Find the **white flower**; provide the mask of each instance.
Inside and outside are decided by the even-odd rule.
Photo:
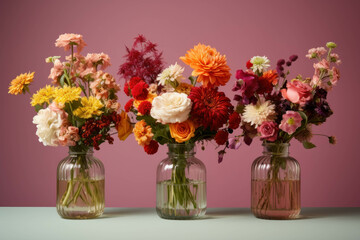
[[[170,123],[183,122],[187,120],[189,116],[191,110],[192,102],[185,93],[168,92],[154,98],[152,104],[151,112],[150,113],[152,117],[156,119],[160,122],[164,124]]]
[[[58,112],[52,111],[49,107],[45,109],[41,109],[38,113],[33,119],[33,123],[37,125],[37,129],[36,134],[39,138],[39,141],[43,143],[46,146],[58,146],[58,139],[60,134],[60,130],[63,122],[63,118]]]
[[[253,65],[252,67],[251,67],[254,72],[258,71],[259,73],[263,73],[261,72],[266,71],[267,68],[270,67],[270,61],[266,56],[260,57],[262,56],[253,56],[250,61]]]
[[[255,129],[265,121],[271,121],[275,119],[276,112],[275,111],[275,106],[273,103],[272,105],[270,101],[259,100],[256,105],[250,104],[245,106],[243,115],[242,116],[243,121],[255,126]]]
[[[174,88],[179,84],[184,77],[182,75],[183,71],[184,73],[184,68],[183,68],[179,65],[176,63],[173,65],[171,65],[167,68],[162,71],[157,77],[157,81],[159,81],[159,84],[163,86],[167,86],[169,85]]]

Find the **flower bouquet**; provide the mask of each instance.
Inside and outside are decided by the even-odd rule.
[[[162,218],[181,219],[187,219],[202,216],[206,210],[206,172],[204,164],[194,156],[194,144],[200,142],[204,149],[204,142],[214,139],[220,145],[226,144],[229,132],[238,127],[240,122],[240,115],[233,111],[233,107],[224,93],[218,90],[218,86],[224,86],[230,79],[230,69],[227,65],[226,58],[213,48],[200,44],[188,51],[186,55],[179,58],[193,69],[192,75],[187,83],[183,76],[184,68],[176,63],[164,69],[160,53],[156,50],[156,45],[146,40],[142,35],[135,39],[134,48],[128,49],[127,60],[120,68],[119,74],[126,80],[124,88],[125,93],[131,98],[125,106],[125,111],[133,113],[136,117],[136,122],[133,132],[136,140],[147,154],[155,154],[160,144],[167,144],[169,149],[168,157],[159,164],[157,171],[157,212]],[[153,51],[150,58],[148,53],[149,49]],[[199,82],[202,86],[196,86]],[[133,61],[136,55],[137,60]],[[142,64],[146,62],[152,64]],[[155,70],[157,74],[153,74]]]
[[[45,146],[69,146],[69,156],[59,163],[57,175],[57,211],[64,218],[91,218],[101,215],[104,209],[104,167],[100,160],[92,156],[92,148],[99,151],[99,147],[104,141],[113,144],[112,129],[116,129],[120,140],[125,140],[132,130],[128,116],[124,111],[119,113],[120,105],[117,101],[117,94],[120,88],[113,77],[104,71],[110,64],[110,59],[108,55],[103,53],[97,54],[88,54],[84,57],[80,53],[86,44],[80,34],[61,34],[54,45],[72,53],[65,57],[66,61],[60,62],[60,56],[48,57],[46,63],[54,63],[49,76],[52,81],[52,85],[47,85],[36,92],[31,99],[31,104],[38,113],[32,120],[37,127],[36,135]],[[22,74],[12,81],[8,93],[15,94],[29,92],[29,85],[33,80],[34,73],[29,74]],[[77,51],[73,52],[75,47]]]
[[[238,148],[242,139],[249,146],[253,139],[258,136],[263,141],[264,155],[255,160],[252,166],[252,211],[257,217],[266,218],[288,219],[297,217],[300,212],[300,167],[296,160],[288,156],[288,150],[289,142],[294,138],[302,143],[307,150],[316,146],[310,141],[314,135],[326,136],[331,144],[335,143],[335,137],[313,133],[312,126],[324,123],[333,113],[327,101],[327,94],[339,80],[339,71],[336,66],[329,67],[333,63],[340,64],[339,56],[332,52],[337,44],[329,42],[326,49],[322,47],[310,49],[307,57],[318,61],[314,63],[315,73],[312,78],[303,78],[300,74],[290,80],[288,77],[290,72],[284,68],[290,67],[299,57],[295,55],[290,56],[288,62],[281,58],[277,63],[277,70],[266,70],[270,65],[267,57],[256,56],[247,62],[245,71],[239,69],[236,73],[237,80],[233,89],[237,93],[234,99],[238,102],[236,110],[241,116],[241,134],[229,140],[228,148]]]

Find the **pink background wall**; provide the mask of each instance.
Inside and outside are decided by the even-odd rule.
[[[342,76],[338,86],[329,96],[329,101],[335,113],[324,126],[315,128],[315,132],[336,135],[339,143],[334,146],[328,144],[325,138],[315,138],[314,143],[319,147],[305,151],[299,143],[293,142],[290,153],[299,160],[302,168],[302,203],[303,207],[336,206],[360,206],[360,158],[357,150],[360,118],[359,109],[359,51],[360,37],[359,30],[360,16],[357,12],[360,6],[359,1],[202,1],[101,1],[65,1],[2,1],[0,5],[0,66],[2,66],[0,86],[1,107],[0,182],[0,206],[55,206],[56,170],[58,162],[68,153],[66,148],[44,147],[37,139],[32,121],[35,111],[29,106],[29,95],[11,96],[7,94],[8,83],[21,72],[36,71],[36,80],[31,87],[33,91],[49,83],[48,75],[51,67],[44,62],[46,56],[64,55],[63,50],[54,47],[55,39],[62,33],[81,33],[88,45],[83,52],[104,52],[109,54],[113,64],[108,70],[118,79],[117,70],[125,52],[124,45],[130,45],[137,34],[141,33],[158,44],[163,51],[166,63],[180,62],[178,58],[199,42],[211,45],[227,56],[233,75],[238,68],[243,68],[246,61],[254,55],[267,55],[275,68],[276,60],[295,53],[301,56],[292,69],[294,74],[299,73],[310,77],[313,73],[312,64],[304,56],[309,48],[323,45],[330,40],[336,42],[343,62],[340,69]],[[96,155],[104,162],[106,170],[106,206],[131,207],[155,207],[155,169],[160,160],[165,157],[165,146],[154,156],[147,156],[131,136],[124,144],[116,141],[114,145],[104,145]],[[256,141],[251,147],[243,146],[237,151],[229,151],[223,163],[219,165],[213,144],[209,144],[206,152],[199,150],[197,156],[205,162],[208,172],[208,207],[250,207],[250,164],[261,152],[260,142]],[[231,95],[232,78],[231,83],[221,89]],[[123,93],[119,100],[123,105],[127,100]]]

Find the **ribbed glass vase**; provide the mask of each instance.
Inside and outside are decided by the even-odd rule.
[[[77,219],[84,219],[99,217],[104,212],[105,192],[105,176],[104,165],[100,160],[93,156],[93,150],[85,147],[69,147],[69,155],[59,163],[57,170],[57,211],[60,216],[64,218]]]
[[[195,151],[194,144],[168,144],[168,157],[159,163],[157,170],[157,196],[156,209],[159,216],[168,219],[191,219],[198,218],[205,215],[207,203],[206,196],[206,169],[204,164],[200,160],[195,157]]]
[[[292,219],[298,217],[301,209],[300,204],[300,166],[296,159],[289,156],[289,144],[287,143],[278,144],[272,143],[263,143],[264,148],[263,155],[255,160],[252,165],[251,174],[251,209],[253,214],[258,218],[271,219]]]

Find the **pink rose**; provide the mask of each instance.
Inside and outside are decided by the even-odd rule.
[[[287,83],[287,89],[282,89],[281,92],[283,97],[293,103],[300,104],[300,106],[304,106],[306,103],[312,99],[312,89],[310,85],[299,80],[291,80],[293,81]]]
[[[293,134],[296,130],[298,128],[301,126],[302,119],[301,115],[297,112],[293,111],[286,111],[286,113],[282,116],[282,120],[279,126],[280,129],[289,134]]]
[[[261,135],[260,139],[263,140],[267,140],[272,142],[276,140],[277,138],[278,130],[279,130],[276,123],[271,121],[264,121],[257,129],[257,130]]]

